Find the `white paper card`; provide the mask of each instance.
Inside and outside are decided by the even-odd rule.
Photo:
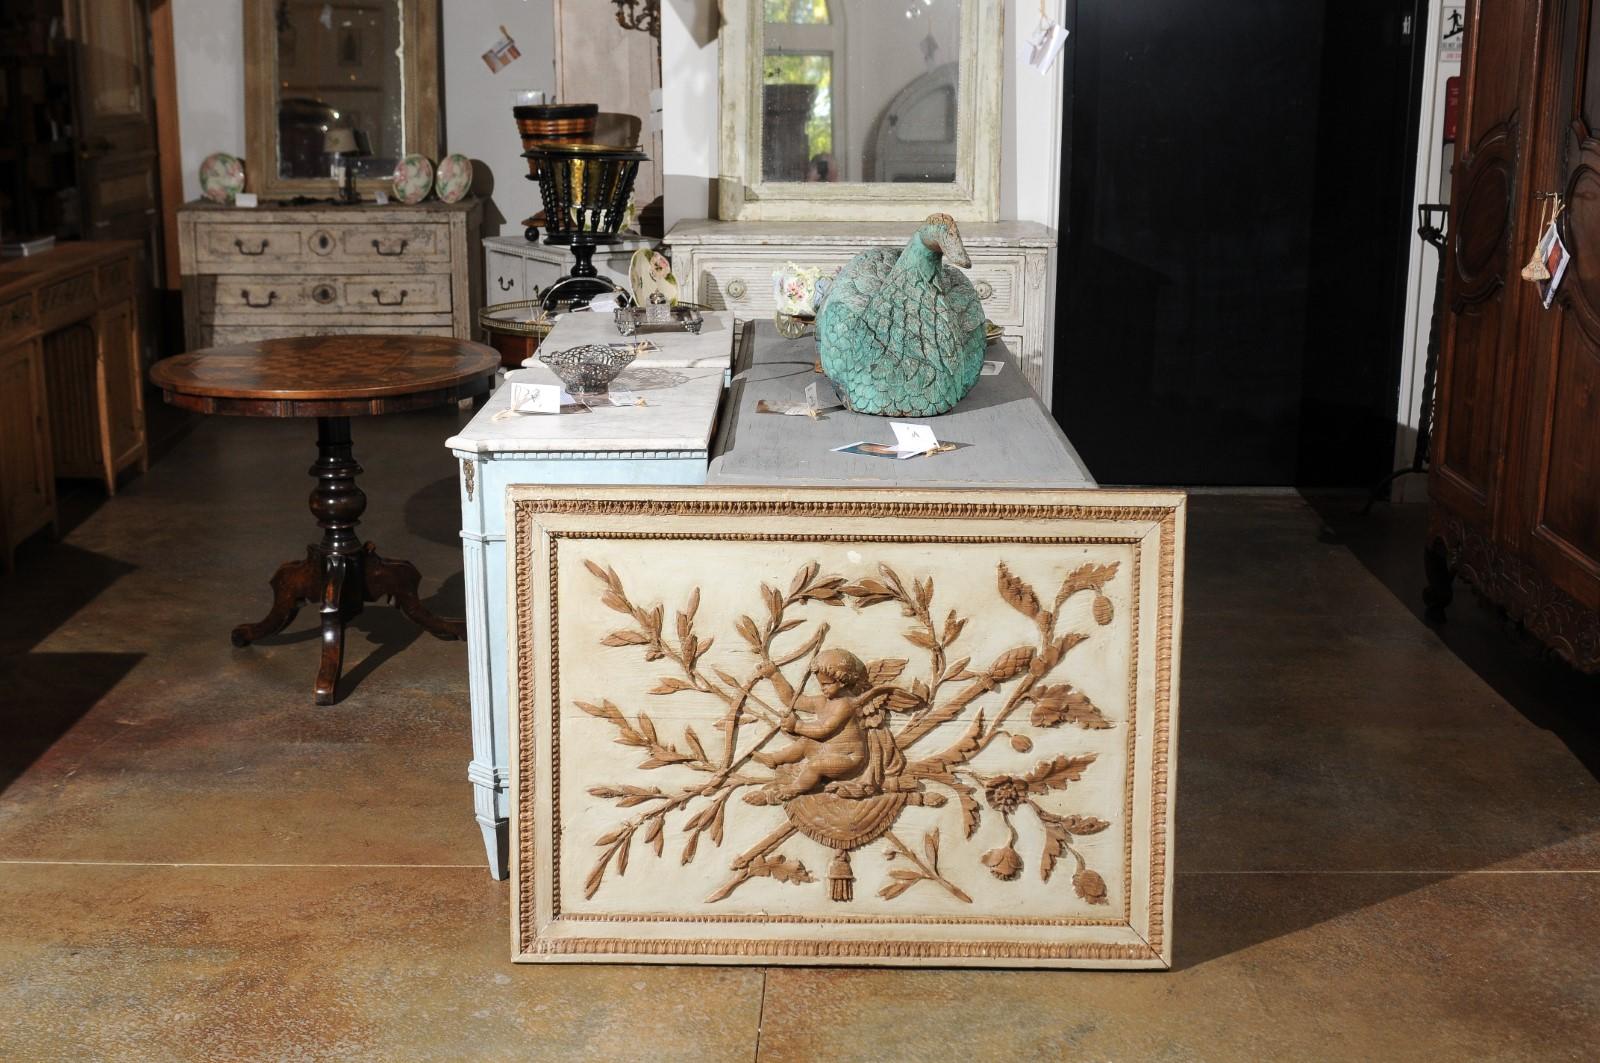
[[[939,443],[931,427],[925,425],[901,422],[890,422],[890,427],[895,436],[895,449],[903,459],[926,453],[938,447]]]
[[[519,382],[511,382],[510,410],[522,413],[559,413],[562,404],[573,404],[574,400],[563,389],[556,385],[534,384]]]
[[[389,204],[389,197],[387,193],[381,190],[375,190],[374,194],[375,202],[381,206]]]
[[[247,208],[254,208],[258,206],[258,197],[256,193],[241,192],[236,194],[234,201],[235,206]]]
[[[1069,31],[1053,20],[1046,18],[1040,24],[1037,29],[1025,39],[1023,51],[1025,61],[1042,75],[1047,73],[1059,54],[1067,38]]]
[[[999,375],[1004,367],[1005,362],[998,360],[987,360],[983,362],[980,372],[980,376],[992,376]]]
[[[619,306],[619,296],[615,293],[602,293],[591,298],[588,304],[588,309],[593,312],[600,313],[613,313]]]

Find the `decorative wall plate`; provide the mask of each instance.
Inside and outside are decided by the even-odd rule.
[[[432,189],[434,173],[432,165],[428,159],[418,154],[407,154],[398,161],[393,176],[393,186],[396,198],[399,202],[410,205],[422,202]]]
[[[199,176],[202,195],[209,200],[221,203],[232,203],[245,186],[246,176],[243,161],[230,154],[218,152],[207,156],[200,165]]]
[[[1018,966],[1167,967],[1171,958],[1171,846],[1185,499],[1177,492],[537,487],[512,487],[513,946],[516,960]]]
[[[471,188],[473,179],[473,168],[469,157],[459,153],[451,153],[441,159],[436,169],[434,189],[439,199],[446,203],[456,203],[467,195]]]

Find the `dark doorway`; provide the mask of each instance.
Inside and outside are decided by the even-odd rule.
[[[1120,0],[1115,4],[1069,2],[1072,35],[1068,41],[1054,412],[1095,475],[1104,483],[1256,485],[1366,485],[1386,474],[1391,463],[1404,297],[1422,48],[1427,40],[1422,0],[1259,0],[1250,4],[1206,4],[1193,0]]]

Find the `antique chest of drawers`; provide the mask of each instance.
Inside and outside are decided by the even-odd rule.
[[[565,246],[531,242],[521,235],[487,237],[483,242],[486,270],[486,299],[491,304],[536,298],[571,271],[574,261],[571,251]],[[653,247],[656,241],[644,238],[628,238],[618,243],[597,248],[592,261],[600,277],[627,288],[631,256],[637,249]]]
[[[394,333],[472,338],[474,308],[482,303],[482,262],[479,251],[480,201],[469,199],[456,204],[384,205],[233,208],[204,202],[190,203],[179,211],[179,241],[184,290],[186,341],[190,349],[232,342],[305,334]]]
[[[674,269],[685,299],[734,312],[746,320],[770,317],[776,309],[771,274],[787,263],[836,270],[862,250],[874,246],[903,246],[917,226],[909,222],[726,222],[685,219],[667,233]],[[1034,391],[1048,407],[1051,394],[1053,355],[1051,342],[1054,288],[1048,281],[1057,237],[1052,229],[1032,221],[962,224],[961,235],[973,263],[968,273],[983,302],[987,318],[1003,330],[1001,339],[1013,353]]]

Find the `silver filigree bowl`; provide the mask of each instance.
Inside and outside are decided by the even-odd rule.
[[[538,356],[540,361],[552,370],[575,400],[582,402],[605,398],[608,394],[609,384],[637,357],[634,351],[596,344],[588,344],[557,351],[541,351]]]

